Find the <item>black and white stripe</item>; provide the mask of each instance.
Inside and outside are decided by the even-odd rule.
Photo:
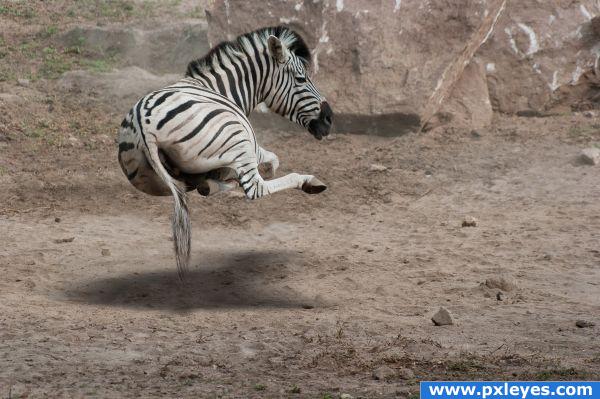
[[[259,171],[259,165],[263,164],[274,174],[279,164],[277,156],[259,146],[247,116],[259,103],[264,102],[273,111],[305,127],[319,140],[328,134],[331,126],[332,111],[309,77],[310,53],[302,38],[296,33],[284,27],[266,28],[240,36],[236,40],[219,44],[204,57],[190,63],[185,78],[172,85],[150,93],[138,101],[122,122],[119,138],[119,163],[130,182],[138,189],[152,195],[173,195],[175,204],[173,231],[178,270],[181,278],[189,261],[190,225],[185,192],[195,189],[203,195],[207,195],[241,186],[248,198],[254,199],[286,189],[297,188],[309,193],[317,193],[325,190],[326,186],[313,176],[294,173],[271,180],[264,180]]]

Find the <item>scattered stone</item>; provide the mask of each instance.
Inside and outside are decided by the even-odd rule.
[[[55,243],[68,243],[74,241],[75,237],[70,237],[68,238],[55,239],[54,242]]]
[[[494,289],[498,289],[509,292],[517,288],[515,283],[511,280],[504,277],[495,277],[493,278],[486,279],[485,284],[488,288]]]
[[[54,221],[57,223],[61,222],[61,218],[59,217],[55,217]]]
[[[590,328],[595,326],[595,324],[596,323],[585,320],[577,320],[576,323],[575,323],[578,328]]]
[[[477,225],[477,219],[471,216],[466,216],[462,222],[462,227],[476,227]]]
[[[303,309],[313,309],[314,307],[313,305],[307,304],[303,304],[301,305]]]
[[[432,321],[436,326],[450,325],[454,324],[450,313],[446,308],[442,307],[440,307],[440,309],[435,313],[431,319]]]
[[[427,177],[431,177],[433,174],[433,172],[428,170],[426,171],[425,172],[425,176]]]
[[[387,366],[382,366],[377,368],[373,371],[372,375],[375,380],[384,381],[388,380],[395,376],[397,374],[394,370]]]
[[[110,250],[106,248],[103,248],[101,251],[101,255],[104,256],[110,256],[111,254]]]
[[[546,260],[550,260],[552,259],[552,255],[550,254],[544,254],[543,259]]]
[[[380,172],[385,171],[389,168],[385,166],[380,164],[371,164],[369,167],[369,171],[374,172]]]
[[[340,394],[339,398],[342,399],[351,399],[355,398],[351,395],[346,393],[341,393],[343,394]]]
[[[17,81],[18,85],[24,87],[28,87],[30,84],[30,80],[28,79],[22,78],[18,78]]]
[[[496,295],[496,299],[499,301],[503,301],[505,297],[504,293],[502,291],[498,291]]]
[[[471,134],[470,132],[472,138],[475,139],[479,139],[481,138],[481,134],[476,130],[471,130]]]
[[[588,110],[583,112],[583,115],[588,118],[594,118],[595,116],[595,112],[590,110]]]
[[[406,368],[402,368],[398,370],[397,369],[397,374],[401,379],[406,380],[410,380],[415,378],[415,376],[414,372],[410,369]]]
[[[592,148],[587,148],[581,151],[581,159],[587,164],[596,165],[600,164],[600,148],[590,147]]]

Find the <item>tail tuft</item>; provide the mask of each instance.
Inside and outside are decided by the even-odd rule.
[[[174,248],[175,252],[178,276],[183,281],[188,270],[190,254],[191,238],[191,226],[186,193],[184,189],[179,187],[167,171],[161,162],[156,142],[147,136],[146,141],[147,154],[148,160],[154,170],[169,188],[172,193],[174,200],[174,210],[172,220],[172,225]]]
[[[176,192],[174,204],[174,211],[172,219],[173,240],[178,274],[181,281],[183,281],[188,271],[188,267],[190,255],[191,237],[191,226],[186,194],[180,187],[176,186]]]

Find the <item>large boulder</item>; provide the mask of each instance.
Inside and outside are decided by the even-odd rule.
[[[390,0],[320,1],[277,1],[249,2],[241,0],[216,0],[207,11],[210,44],[215,44],[223,40],[229,40],[242,33],[269,25],[285,24],[302,34],[313,52],[315,81],[320,89],[334,106],[337,129],[347,131],[387,134],[395,134],[418,129],[438,112],[475,52],[488,36],[505,3],[501,0],[446,0],[431,2]]]
[[[477,55],[486,65],[488,86],[492,103],[495,110],[507,113],[535,114],[553,105],[561,89],[577,85],[584,74],[593,68],[594,64],[600,55],[600,29],[594,29],[593,19],[600,13],[600,3],[595,0],[559,0],[555,1],[533,0],[510,1],[489,40],[480,49]]]

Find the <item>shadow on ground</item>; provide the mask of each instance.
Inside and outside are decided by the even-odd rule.
[[[184,310],[219,308],[269,307],[278,308],[298,308],[318,305],[280,282],[288,276],[288,262],[293,253],[277,252],[244,251],[231,253],[209,254],[199,264],[191,268],[184,283],[179,282],[175,267],[157,272],[149,272],[133,273],[112,277],[75,282],[65,289],[66,300],[90,304],[98,304],[121,307]]]

